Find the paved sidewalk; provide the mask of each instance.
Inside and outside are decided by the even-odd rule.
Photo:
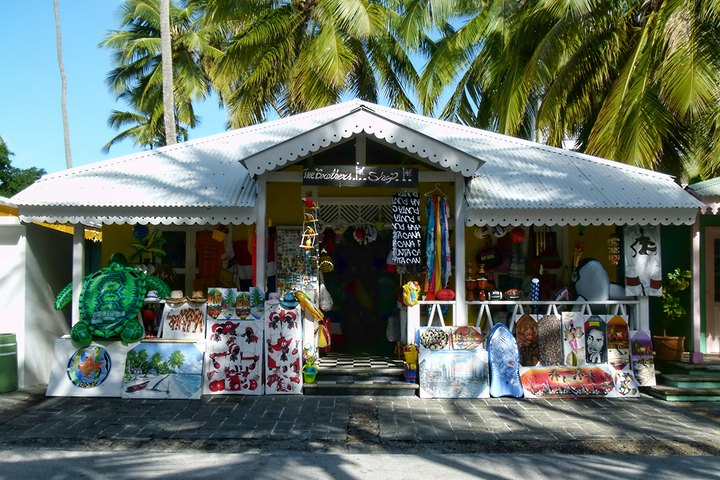
[[[290,395],[257,396],[205,396],[200,400],[127,400],[115,398],[44,397],[45,386],[40,386],[0,395],[0,446],[54,447],[71,449],[104,448],[115,450],[128,448],[167,451],[194,449],[223,452],[276,451],[419,453],[495,452],[500,453],[591,453],[720,455],[720,404],[710,402],[694,403],[671,403],[644,396],[638,399],[422,399],[415,397],[365,397]]]

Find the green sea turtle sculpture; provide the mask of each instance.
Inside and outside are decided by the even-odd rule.
[[[144,338],[145,333],[143,325],[140,320],[139,313],[148,290],[156,290],[161,298],[167,298],[171,290],[166,283],[159,278],[146,274],[135,268],[127,266],[127,261],[122,254],[116,253],[111,256],[109,265],[84,278],[80,298],[80,320],[71,330],[71,337],[73,341],[83,346],[90,344],[93,337],[110,338],[119,335],[122,340],[128,343],[136,342]],[[65,287],[56,297],[54,304],[56,310],[62,309],[72,301],[72,284]]]

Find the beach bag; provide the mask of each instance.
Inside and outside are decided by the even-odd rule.
[[[319,295],[319,303],[320,309],[326,312],[332,309],[333,305],[333,300],[325,284],[324,279],[321,272],[320,276]]]
[[[420,286],[418,282],[414,281],[410,281],[403,285],[403,303],[408,307],[416,305],[420,299]]]
[[[324,348],[330,346],[331,340],[329,332],[325,324],[322,321],[319,325],[318,338],[318,348]]]
[[[400,330],[401,324],[399,316],[396,310],[392,315],[388,317],[386,331],[386,337],[389,342],[396,342],[400,340]]]

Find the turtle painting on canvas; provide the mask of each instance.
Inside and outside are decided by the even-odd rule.
[[[119,336],[124,341],[128,343],[139,341],[145,334],[143,325],[140,320],[139,313],[148,290],[156,290],[161,298],[166,298],[170,292],[168,285],[161,279],[144,273],[138,269],[128,266],[124,255],[115,253],[111,256],[109,265],[92,274],[85,277],[80,295],[80,321],[71,329],[71,339],[81,345],[89,345],[93,337],[108,338]],[[72,283],[59,293],[55,301],[55,309],[60,310],[72,301]]]

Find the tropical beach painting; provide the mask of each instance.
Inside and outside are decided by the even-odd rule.
[[[122,387],[122,398],[155,398],[178,399],[199,399],[201,395],[203,362],[202,343],[178,342],[141,342],[127,353]]]

